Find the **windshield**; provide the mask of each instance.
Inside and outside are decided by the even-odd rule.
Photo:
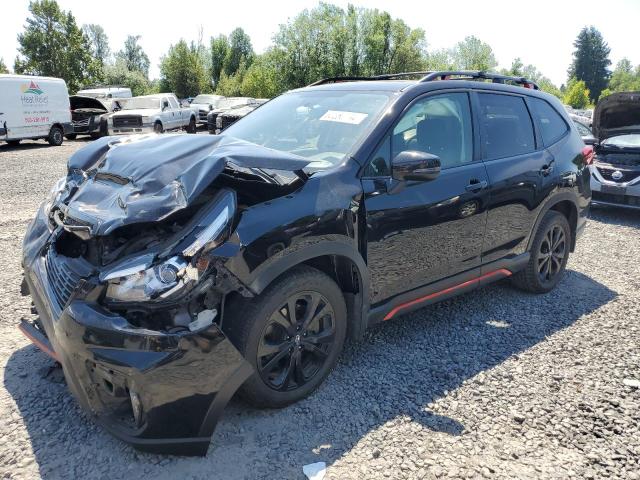
[[[234,137],[270,148],[295,154],[312,160],[309,168],[326,169],[339,164],[373,122],[381,115],[390,98],[389,92],[339,91],[323,91],[292,92],[281,96],[265,104],[229,127],[224,133]]]
[[[248,104],[249,98],[222,98],[217,104],[217,108],[224,109]]]
[[[160,98],[138,97],[133,98],[127,99],[122,108],[124,110],[147,109],[160,109]]]
[[[626,134],[605,139],[600,145],[607,146],[611,146],[621,148],[640,148],[640,134]]]
[[[198,104],[211,104],[216,105],[220,99],[221,98],[214,95],[198,95],[193,99],[191,103]]]

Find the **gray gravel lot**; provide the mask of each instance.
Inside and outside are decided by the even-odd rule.
[[[336,370],[313,397],[280,411],[258,411],[233,399],[216,432],[207,458],[165,457],[139,453],[103,432],[80,411],[51,360],[21,335],[15,326],[21,317],[30,317],[29,300],[20,296],[20,247],[26,224],[55,180],[63,174],[68,156],[86,142],[78,139],[56,148],[30,141],[16,149],[0,144],[0,368],[0,477],[5,478],[171,478],[303,478],[302,465],[325,460],[329,479],[470,477],[505,478],[640,478],[640,391],[623,381],[640,380],[640,212],[597,209],[568,266],[567,275],[555,292],[541,296],[525,294],[501,283],[427,308],[372,329],[361,342],[348,344]]]

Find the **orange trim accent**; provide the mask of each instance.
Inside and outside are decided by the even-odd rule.
[[[19,325],[18,327],[20,331],[40,349],[54,360],[60,363],[60,361],[55,351],[54,351],[48,347],[32,335],[26,330],[22,328],[22,325]]]
[[[483,275],[477,278],[466,281],[462,283],[428,295],[399,305],[393,308],[384,318],[385,321],[390,319],[401,310],[414,305],[437,297],[474,284],[497,275],[501,275],[505,277],[511,276],[512,272],[506,269],[499,269]]]

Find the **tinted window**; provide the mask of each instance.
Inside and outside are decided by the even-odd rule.
[[[472,132],[471,119],[468,95],[464,93],[452,93],[433,96],[417,101],[400,120],[394,129],[392,140],[392,157],[405,150],[415,150],[433,154],[440,157],[442,168],[449,168],[472,162],[473,157],[472,150]]]
[[[367,166],[364,173],[365,177],[390,176],[390,137],[387,136],[383,143],[378,148],[372,157],[370,162]]]
[[[562,137],[567,132],[568,127],[558,112],[545,101],[537,98],[529,98],[533,114],[537,119],[544,145],[547,146],[552,144]],[[582,131],[580,135],[584,135]]]
[[[480,118],[486,157],[489,160],[529,153],[535,150],[534,134],[531,119],[525,103],[521,97],[493,94],[478,94],[481,109]]]

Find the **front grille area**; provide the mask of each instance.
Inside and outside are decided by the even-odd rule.
[[[127,116],[119,116],[113,117],[113,126],[116,128],[139,127],[143,126],[142,125],[142,117],[135,115],[129,115]]]
[[[596,202],[598,201],[615,204],[622,205],[626,205],[640,208],[640,197],[636,197],[627,195],[620,195],[598,192],[600,191],[592,191],[592,200]]]
[[[68,301],[71,295],[80,283],[81,276],[73,271],[66,263],[59,258],[52,247],[50,247],[45,258],[45,264],[49,285],[59,306],[64,307]]]
[[[220,122],[217,122],[217,127],[223,130],[238,120],[241,117],[229,116],[220,116],[219,118]]]
[[[201,121],[207,121],[207,116],[209,112],[204,110],[199,110],[198,116]]]
[[[627,182],[632,180],[639,176],[640,176],[640,170],[634,170],[620,169],[613,167],[602,167],[598,166],[597,168],[601,176],[606,180],[621,183]],[[612,175],[617,171],[622,172],[622,178],[614,179]]]

